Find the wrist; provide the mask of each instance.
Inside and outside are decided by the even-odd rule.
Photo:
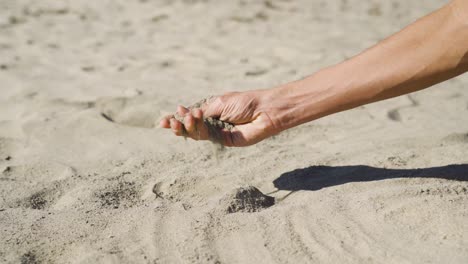
[[[277,130],[281,131],[322,117],[327,115],[333,113],[333,98],[336,93],[335,88],[326,77],[326,69],[304,79],[288,83],[269,90],[265,90],[265,94],[262,98],[262,108],[268,115],[274,124]]]
[[[288,83],[272,89],[270,94],[265,98],[268,100],[269,110],[271,113],[271,117],[277,123],[281,130],[283,130],[309,122],[339,111],[339,82],[331,76],[330,69],[327,68],[310,76],[300,80]]]

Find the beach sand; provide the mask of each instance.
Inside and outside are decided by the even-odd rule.
[[[287,0],[247,1],[156,0],[126,1],[61,1],[5,0],[0,5],[0,263],[468,263],[468,76],[462,76],[420,92],[329,116],[284,132],[255,146],[214,152],[212,143],[185,140],[153,126],[161,116],[174,112],[178,104],[189,105],[208,96],[228,92],[271,87],[300,78],[353,56],[423,15],[443,5],[446,1],[360,1],[356,0],[328,1]]]

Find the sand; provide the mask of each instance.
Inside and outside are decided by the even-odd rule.
[[[300,78],[319,69],[350,57],[446,2],[433,0],[421,1],[305,1],[181,1],[55,1],[9,0],[0,3],[0,263],[468,263],[468,76],[462,76],[418,93],[358,108],[291,129],[252,147],[224,150],[216,161],[211,142],[186,141],[154,126],[160,117],[174,112],[178,104],[189,105],[201,98],[226,92],[270,87]],[[242,205],[253,210],[229,210],[231,204]],[[246,188],[253,191],[241,195]]]

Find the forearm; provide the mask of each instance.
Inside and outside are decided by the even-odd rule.
[[[455,1],[439,10],[419,20],[405,29],[355,57],[340,64],[325,69],[305,79],[288,84],[275,89],[273,93],[275,98],[279,98],[288,104],[279,105],[272,99],[267,108],[275,109],[274,113],[277,125],[284,129],[304,123],[327,115],[359,106],[423,89],[458,75],[468,70],[468,27],[467,0]]]

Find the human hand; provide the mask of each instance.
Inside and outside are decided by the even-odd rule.
[[[238,147],[252,145],[279,132],[279,130],[272,120],[267,112],[266,103],[267,96],[266,91],[250,91],[248,92],[240,92],[230,93],[220,96],[210,98],[198,107],[191,107],[187,108],[182,106],[178,107],[176,116],[172,115],[163,118],[160,122],[160,126],[163,128],[171,129],[175,135],[189,137],[195,140],[212,140],[225,146]],[[222,124],[218,120],[234,125],[232,126],[227,125],[214,127],[209,122],[210,118],[219,124]]]

